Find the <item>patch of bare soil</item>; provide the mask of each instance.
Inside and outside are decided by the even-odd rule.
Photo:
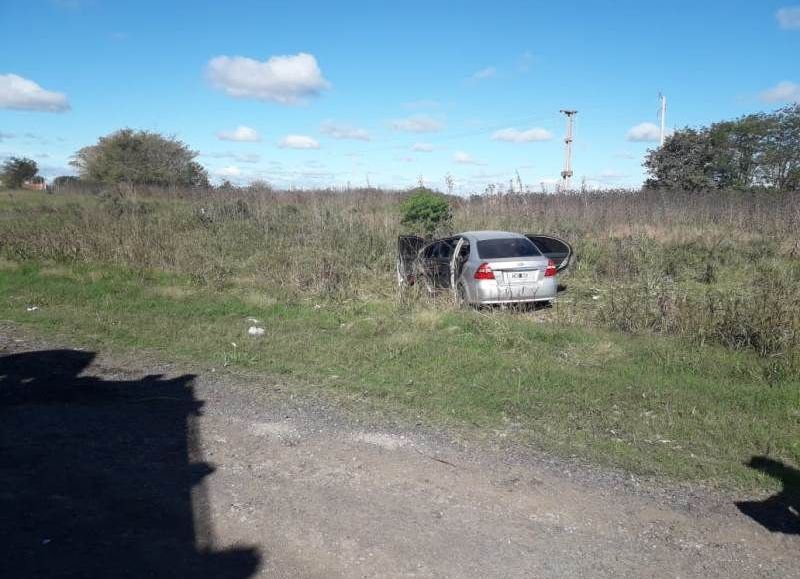
[[[141,359],[117,363],[87,352],[21,338],[14,328],[0,328],[0,577],[783,577],[800,576],[800,536],[789,511],[772,526],[745,514],[733,503],[736,498],[781,509],[762,497],[731,497],[641,482],[629,476],[517,449],[451,440],[447,433],[415,428],[377,428],[331,404],[296,394],[290,387],[210,373],[199,376],[177,372],[175,367]]]

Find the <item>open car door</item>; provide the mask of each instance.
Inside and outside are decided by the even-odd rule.
[[[464,237],[460,237],[455,244],[453,252],[451,257],[449,266],[450,274],[450,287],[455,297],[458,297],[458,281],[460,277],[465,263],[468,258],[470,249],[468,240]]]
[[[414,235],[398,236],[396,265],[397,273],[397,281],[400,286],[407,285],[413,285],[415,281],[414,266],[419,251],[425,243],[424,238]]]
[[[546,235],[532,234],[524,234],[540,251],[546,257],[553,260],[556,264],[557,271],[560,272],[568,267],[573,253],[571,245],[562,239]]]

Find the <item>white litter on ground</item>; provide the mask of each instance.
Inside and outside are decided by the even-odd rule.
[[[389,450],[395,450],[400,448],[406,446],[409,441],[403,436],[383,433],[365,432],[361,432],[351,435],[352,440],[359,442],[377,446]]]
[[[253,326],[252,326],[248,328],[248,335],[255,337],[262,336],[265,334],[265,329],[261,327]]]
[[[270,436],[279,438],[283,438],[289,436],[296,435],[297,433],[296,429],[289,424],[280,422],[253,422],[250,426],[250,431],[257,436]]]
[[[28,306],[26,309],[27,312],[33,312],[39,310],[39,307],[37,306]]]
[[[259,322],[259,320],[253,317],[248,317],[247,316],[246,321],[253,324],[258,324]]]

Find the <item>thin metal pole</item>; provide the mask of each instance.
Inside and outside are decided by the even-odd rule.
[[[575,110],[561,110],[560,112],[566,115],[567,119],[567,131],[565,139],[565,160],[564,169],[561,173],[562,179],[562,191],[570,191],[570,181],[573,174],[571,163],[572,146],[573,138],[573,116],[579,111]]]

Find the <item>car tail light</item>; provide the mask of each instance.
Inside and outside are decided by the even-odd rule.
[[[484,262],[479,266],[474,275],[475,280],[494,280],[495,276],[493,271],[488,263]]]
[[[544,274],[545,277],[551,277],[555,276],[557,272],[557,268],[555,262],[551,259],[549,259]]]

